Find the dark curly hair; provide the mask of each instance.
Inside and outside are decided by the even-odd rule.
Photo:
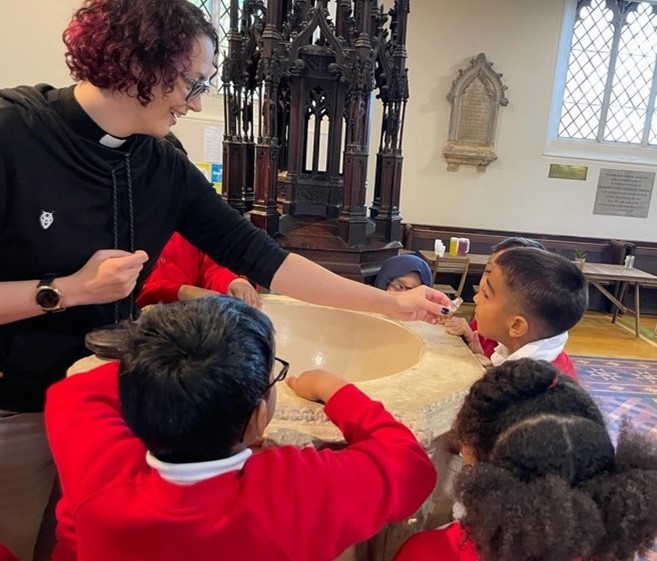
[[[67,48],[66,62],[74,79],[87,81],[97,87],[126,93],[136,87],[136,97],[145,106],[153,99],[152,88],[161,81],[165,93],[172,91],[181,71],[188,68],[195,38],[205,35],[212,40],[216,54],[218,49],[218,37],[211,23],[205,19],[202,11],[187,0],[85,0],[84,4],[74,15],[62,38]]]
[[[615,452],[599,408],[586,391],[547,362],[521,359],[491,369],[473,385],[454,423],[453,435],[459,443],[470,447],[476,459],[474,466],[464,468],[455,481],[456,498],[462,502],[466,512],[462,522],[467,534],[476,544],[482,561],[516,561],[520,560],[569,561],[579,558],[600,561],[627,561],[650,548],[657,534],[657,444],[648,437],[635,433],[627,422],[623,424]]]
[[[542,339],[552,337],[570,329],[580,320],[586,309],[588,301],[588,285],[581,271],[574,263],[559,255],[531,247],[516,247],[504,251],[494,262],[501,272],[508,290],[522,311],[537,327]]]

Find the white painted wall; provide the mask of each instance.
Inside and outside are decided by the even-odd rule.
[[[456,2],[412,1],[408,42],[411,92],[404,149],[405,155],[401,210],[406,222],[556,234],[657,241],[657,195],[653,195],[649,217],[644,219],[592,215],[599,169],[603,167],[655,171],[655,167],[607,162],[550,158],[544,155],[558,46],[565,0],[471,0]],[[441,152],[448,135],[449,105],[445,97],[458,70],[480,52],[486,53],[507,86],[508,106],[500,109],[496,150],[499,159],[491,164],[484,174],[471,167],[463,167],[457,172],[447,172]],[[588,179],[584,181],[547,179],[549,163],[589,165]]]
[[[70,83],[68,69],[64,61],[65,48],[61,36],[74,11],[82,2],[77,0],[0,0],[0,87],[7,87],[22,84],[34,84],[40,82],[50,83],[57,86],[64,86]]]
[[[653,196],[648,219],[600,216],[592,214],[599,169],[603,167],[656,171],[654,166],[621,164],[607,161],[575,160],[545,156],[546,138],[559,40],[565,0],[465,0],[458,2],[443,0],[412,0],[408,40],[411,95],[407,116],[404,150],[405,155],[401,212],[407,222],[448,226],[651,241],[657,241],[657,195]],[[500,109],[496,150],[499,159],[482,174],[470,167],[462,167],[459,172],[447,172],[441,152],[448,133],[449,105],[445,98],[458,69],[464,67],[478,52],[485,52],[508,87],[509,106]],[[0,0],[0,87],[47,81],[56,85],[66,85],[70,80],[63,59],[62,31],[80,0]],[[221,118],[220,103],[206,103],[206,109],[198,118],[182,119],[175,131],[186,145],[193,159],[203,159],[203,129]],[[590,166],[587,181],[547,179],[549,163],[568,163]],[[372,142],[375,148],[379,125],[376,121],[372,131]],[[370,186],[375,177],[370,172]]]

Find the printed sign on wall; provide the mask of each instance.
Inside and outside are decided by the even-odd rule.
[[[204,129],[204,146],[203,151],[204,157],[204,161],[213,162],[222,162],[223,156],[223,126],[206,126]]]
[[[655,173],[629,170],[607,169],[602,168],[600,173],[594,206],[593,214],[598,215],[623,216],[638,218],[647,218],[655,179]]]

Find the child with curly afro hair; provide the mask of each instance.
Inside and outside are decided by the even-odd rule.
[[[460,520],[436,530],[419,533],[407,540],[393,561],[572,561],[576,560],[625,561],[647,551],[657,536],[657,443],[649,437],[638,433],[626,421],[622,426],[615,449],[605,425],[602,413],[584,389],[547,362],[522,359],[507,362],[490,370],[473,385],[454,423],[453,436],[460,445],[466,466],[455,480],[455,497],[461,513]]]

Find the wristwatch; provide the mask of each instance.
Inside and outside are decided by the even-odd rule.
[[[41,280],[36,287],[35,296],[35,300],[37,304],[43,311],[48,313],[64,311],[65,308],[61,306],[62,292],[51,284],[57,279],[50,277]]]

